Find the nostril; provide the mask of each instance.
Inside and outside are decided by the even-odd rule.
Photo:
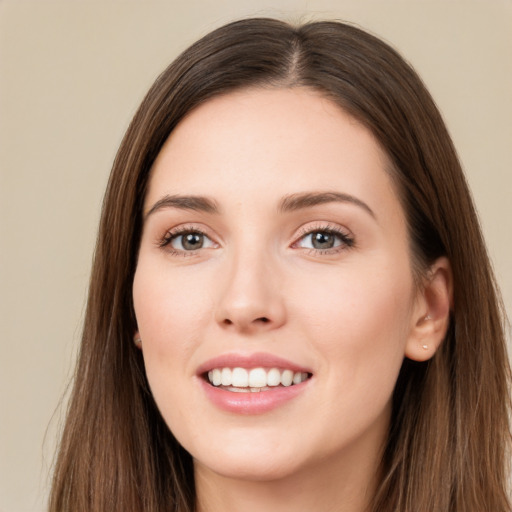
[[[255,319],[252,321],[255,323],[267,324],[271,321],[266,317],[259,317]],[[229,325],[233,325],[234,323],[234,321],[228,318],[225,318],[222,323],[227,326]]]

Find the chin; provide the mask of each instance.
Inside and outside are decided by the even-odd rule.
[[[240,455],[231,457],[226,453],[222,460],[218,458],[211,460],[205,459],[204,461],[194,458],[194,465],[196,470],[203,469],[215,473],[220,476],[229,479],[241,480],[259,482],[281,480],[295,473],[298,469],[292,461],[288,460],[268,460],[261,457],[249,459],[241,458]]]
[[[202,468],[208,470],[226,478],[256,481],[265,481],[278,480],[286,477],[299,470],[302,464],[297,457],[298,449],[293,450],[283,442],[277,443],[263,443],[246,438],[243,443],[224,440],[215,442],[208,446],[197,446],[189,452],[193,455],[195,469]],[[212,450],[212,445],[220,448]]]

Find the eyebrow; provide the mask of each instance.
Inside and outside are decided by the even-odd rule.
[[[219,209],[215,201],[206,197],[200,196],[166,195],[157,201],[149,210],[144,217],[146,219],[156,211],[167,208],[175,208],[185,210],[190,210],[216,214],[219,214]]]
[[[335,192],[317,192],[315,193],[299,193],[286,196],[281,202],[278,208],[280,212],[289,212],[324,204],[335,202],[346,203],[351,203],[361,208],[371,215],[376,220],[376,216],[373,210],[364,202],[356,197],[348,194]]]
[[[304,193],[299,193],[286,196],[282,199],[278,207],[278,212],[290,212],[333,202],[350,203],[360,207],[376,219],[376,216],[372,209],[363,201],[349,194],[334,192],[308,192]],[[167,208],[173,208],[196,211],[213,214],[219,214],[219,209],[215,201],[207,197],[201,196],[166,195],[157,201],[144,216],[145,220],[156,211]]]

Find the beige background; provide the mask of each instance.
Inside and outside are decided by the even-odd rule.
[[[243,15],[272,15],[291,20],[336,17],[362,25],[391,42],[415,65],[441,107],[466,170],[510,316],[512,309],[512,55],[512,0],[421,1],[265,0],[186,0],[162,2],[0,1],[0,343],[0,512],[43,511],[48,485],[47,479],[62,411],[57,407],[70,378],[80,330],[90,264],[103,189],[117,147],[136,107],[154,78],[183,48],[214,27]]]

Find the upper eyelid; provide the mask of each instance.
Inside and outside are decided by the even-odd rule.
[[[328,221],[310,221],[296,230],[293,238],[306,235],[316,231],[331,231],[335,233],[340,233],[351,237],[352,235],[349,229]],[[184,224],[165,230],[165,235],[170,234],[174,235],[183,233],[196,232],[209,236],[211,230],[195,224]],[[315,225],[308,225],[312,223],[318,223]]]
[[[293,242],[291,243],[291,247],[297,246],[300,241],[316,232],[327,232],[341,239],[342,243],[341,245],[336,247],[325,249],[304,248],[305,250],[312,251],[316,253],[329,253],[333,254],[345,249],[354,247],[356,244],[356,240],[354,235],[349,229],[338,224],[334,224],[331,222],[325,221],[321,221],[316,223],[309,223],[302,226],[298,234],[294,236]]]
[[[316,232],[324,231],[333,233],[345,238],[355,239],[353,233],[346,227],[330,221],[310,221],[297,228],[291,238],[290,245],[293,245],[306,236]],[[183,234],[196,232],[205,236],[215,243],[220,245],[222,241],[222,237],[218,236],[217,233],[201,223],[183,223],[173,227],[166,229],[163,235],[157,237],[157,245],[164,245],[173,238]]]
[[[165,235],[171,234],[174,235],[179,235],[179,234],[195,232],[203,234],[210,237],[211,230],[200,223],[197,224],[193,223],[185,223],[183,224],[179,224],[176,226],[169,228],[165,230]]]
[[[347,228],[339,224],[328,221],[312,221],[305,224],[298,229],[293,237],[297,240],[305,236],[315,232],[328,231],[336,234],[337,233],[348,237],[353,238],[353,233]]]
[[[170,228],[166,229],[162,235],[157,235],[156,242],[158,246],[164,246],[168,244],[173,238],[189,233],[199,233],[205,236],[215,243],[218,244],[217,238],[212,235],[210,230],[206,228],[199,226],[195,224],[190,224],[186,223]]]

